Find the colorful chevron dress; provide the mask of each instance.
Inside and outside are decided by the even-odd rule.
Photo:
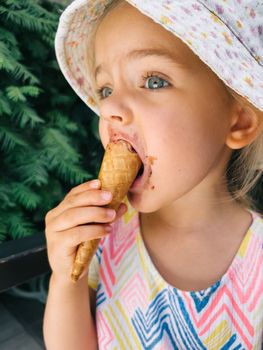
[[[148,254],[141,236],[138,213],[127,202],[129,211],[119,220],[115,223],[113,233],[101,240],[99,247],[90,267],[89,278],[89,286],[97,291],[96,308],[96,321],[99,346],[99,350],[138,350],[143,349],[166,350],[176,349],[185,350],[197,350],[201,349],[218,350],[261,350],[263,330],[263,220],[253,212],[253,221],[243,240],[239,249],[229,268],[220,280],[205,290],[190,292],[178,290],[167,283],[157,271]]]

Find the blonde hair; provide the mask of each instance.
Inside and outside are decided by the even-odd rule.
[[[256,205],[251,194],[252,190],[263,175],[263,134],[262,129],[259,129],[259,133],[255,140],[250,144],[242,148],[243,149],[234,150],[228,163],[226,172],[228,189],[232,195],[232,197],[250,209],[257,211]],[[263,111],[259,110],[244,97],[241,96],[229,87],[225,85],[225,88],[232,97],[243,106],[249,106],[258,116],[261,120],[261,124],[263,121]]]
[[[263,133],[261,129],[261,132],[253,142],[241,149],[234,150],[226,168],[226,178],[228,190],[230,193],[233,199],[240,203],[245,207],[257,211],[256,204],[252,197],[251,192],[263,174]],[[93,88],[95,85],[94,74],[94,43],[97,30],[100,23],[107,14],[119,5],[126,2],[123,0],[114,0],[107,4],[103,13],[103,14],[96,23],[89,38],[89,42],[87,42],[87,47],[90,49],[87,53],[86,61],[88,66],[88,71],[93,72],[90,76]],[[257,115],[263,120],[263,112],[258,109],[245,98],[238,94],[222,82],[225,88],[231,98],[239,102],[242,106],[247,105],[254,110]],[[94,93],[95,100],[98,104],[95,91]]]

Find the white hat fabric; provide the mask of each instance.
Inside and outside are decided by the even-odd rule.
[[[149,17],[182,40],[203,62],[207,64],[224,83],[249,101],[256,107],[263,111],[263,0],[149,0],[125,0],[135,7],[142,13]],[[90,35],[97,19],[101,16],[105,8],[113,0],[74,0],[61,15],[55,39],[55,49],[57,60],[61,70],[68,82],[78,95],[95,113],[99,115],[99,111],[93,91],[91,79],[88,74],[86,59],[86,53],[88,49],[86,40]]]

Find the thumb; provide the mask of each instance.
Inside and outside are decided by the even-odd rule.
[[[115,220],[119,219],[121,216],[125,214],[125,213],[128,209],[126,204],[125,203],[121,203],[121,204],[118,210],[117,209],[117,213],[115,219]]]

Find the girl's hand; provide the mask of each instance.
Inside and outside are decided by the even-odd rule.
[[[108,224],[114,222],[126,212],[127,207],[123,202],[117,213],[114,210],[103,207],[111,202],[112,198],[111,193],[100,190],[101,185],[99,180],[85,182],[84,183],[72,189],[58,206],[48,212],[45,218],[47,247],[49,263],[53,272],[53,276],[57,279],[67,281],[71,283],[70,278],[71,271],[73,264],[77,247],[81,242],[103,237],[111,232],[105,230],[111,226]],[[107,199],[104,197],[105,193],[111,195]]]

